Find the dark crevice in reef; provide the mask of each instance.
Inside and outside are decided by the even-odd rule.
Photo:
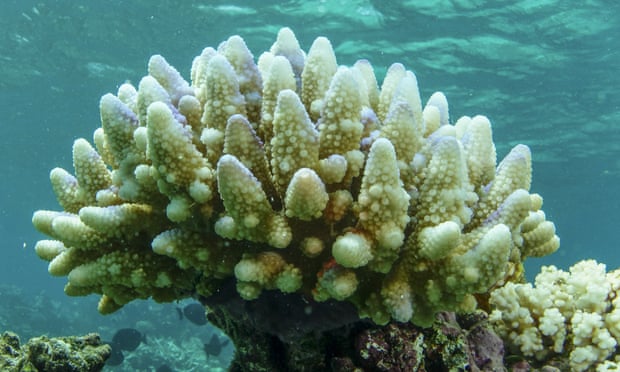
[[[245,301],[238,296],[232,280],[217,293],[203,300],[208,309],[208,319],[227,334],[235,344],[236,354],[229,371],[276,372],[299,371],[503,371],[503,342],[488,328],[485,312],[458,316],[453,313],[440,313],[434,325],[428,328],[421,328],[408,323],[391,322],[383,326],[358,318],[354,305],[345,302],[329,301],[320,303],[306,299],[298,294],[284,294],[278,291],[266,291],[255,301]]]

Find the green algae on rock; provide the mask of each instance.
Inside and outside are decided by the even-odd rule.
[[[0,370],[14,372],[23,371],[47,371],[51,372],[84,371],[89,371],[93,372],[102,370],[106,360],[110,356],[111,350],[110,346],[102,342],[97,334],[89,334],[85,336],[56,337],[52,338],[44,336],[31,338],[25,345],[20,345],[19,337],[11,332],[4,332],[0,338]]]

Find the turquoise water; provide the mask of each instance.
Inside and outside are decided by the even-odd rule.
[[[50,278],[46,271],[46,263],[38,259],[31,248],[41,236],[29,224],[33,210],[58,208],[48,181],[49,170],[58,165],[71,170],[71,146],[76,137],[90,138],[99,124],[98,99],[128,80],[137,83],[146,72],[146,62],[151,54],[161,54],[188,79],[192,59],[206,46],[215,46],[232,34],[240,34],[256,57],[271,46],[280,27],[291,26],[305,51],[317,35],[330,38],[340,64],[351,64],[360,57],[370,60],[380,76],[391,63],[400,62],[417,74],[423,100],[439,89],[449,98],[452,122],[462,115],[485,114],[491,119],[499,158],[518,142],[532,147],[534,174],[532,190],[543,195],[547,219],[554,221],[563,244],[554,256],[529,261],[527,267],[531,278],[542,264],[555,264],[565,269],[579,259],[591,257],[606,263],[610,269],[620,266],[618,236],[620,214],[620,1],[573,1],[554,0],[496,1],[471,0],[445,1],[227,1],[116,1],[96,2],[5,0],[0,17],[0,188],[1,284],[21,287],[24,298],[42,294],[57,301],[70,301],[61,293],[65,278]],[[87,316],[98,322],[92,299],[78,299],[90,303],[82,308]],[[21,320],[4,317],[4,322],[19,328]],[[42,323],[40,332],[47,332]]]

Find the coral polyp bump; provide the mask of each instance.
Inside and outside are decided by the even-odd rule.
[[[78,138],[73,147],[74,173],[58,168],[51,171],[51,182],[62,211],[36,211],[32,220],[37,229],[52,239],[38,241],[35,252],[49,262],[49,273],[69,278],[64,291],[69,295],[100,294],[99,312],[111,313],[134,299],[151,297],[157,301],[171,301],[191,296],[209,296],[233,277],[240,296],[248,301],[258,298],[263,290],[277,290],[319,300],[351,301],[361,315],[382,324],[392,319],[426,325],[439,310],[470,310],[476,306],[476,295],[521,276],[524,258],[549,254],[560,246],[554,225],[545,219],[540,195],[530,193],[531,155],[528,146],[518,145],[497,164],[490,122],[485,116],[463,117],[451,124],[445,95],[436,92],[423,107],[414,73],[398,63],[391,65],[380,87],[370,62],[361,59],[352,66],[339,66],[328,38],[318,37],[306,55],[290,29],[283,28],[270,50],[255,59],[240,36],[233,36],[215,48],[208,47],[192,62],[190,83],[159,54],[150,58],[147,74],[136,87],[124,83],[116,93],[103,96],[100,103],[101,127],[95,130],[92,143]]]

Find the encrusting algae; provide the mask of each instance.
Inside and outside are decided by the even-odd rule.
[[[106,94],[100,102],[101,126],[94,133],[93,145],[81,138],[73,146],[74,174],[56,167],[50,174],[52,185],[63,211],[37,211],[32,220],[37,229],[52,239],[38,241],[35,252],[48,262],[51,275],[69,277],[64,291],[72,297],[100,293],[99,312],[112,313],[130,301],[152,297],[157,301],[172,301],[191,296],[209,297],[229,278],[235,277],[237,291],[247,302],[258,298],[265,289],[300,294],[307,299],[348,301],[355,305],[360,317],[369,317],[380,325],[393,320],[428,326],[438,311],[474,310],[478,296],[509,280],[521,280],[523,260],[529,256],[546,256],[560,246],[553,223],[545,220],[540,195],[530,194],[531,158],[529,147],[518,144],[497,166],[490,121],[484,116],[463,117],[450,125],[446,96],[436,92],[423,108],[415,75],[400,64],[391,65],[380,88],[370,63],[362,59],[350,67],[338,66],[330,41],[317,37],[306,56],[290,29],[283,28],[272,48],[256,61],[240,36],[233,36],[216,48],[207,48],[193,60],[189,84],[162,56],[153,56],[138,87],[123,83],[116,95]]]

